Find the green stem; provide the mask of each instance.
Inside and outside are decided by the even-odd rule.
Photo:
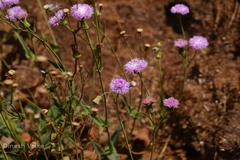
[[[37,128],[37,133],[39,137],[38,139],[41,146],[43,146],[43,142],[42,144],[41,137],[42,137],[40,132],[38,128],[39,127],[35,127]],[[48,160],[48,157],[46,152],[44,148],[44,146],[43,148],[41,147],[42,150],[45,158],[45,160]]]
[[[77,72],[78,64],[78,58],[75,58],[75,66],[74,64],[75,68],[74,66],[74,72],[72,78],[73,80]]]
[[[134,119],[132,126],[131,133],[130,131],[131,135],[130,133],[131,136],[135,127],[135,125],[137,118],[139,112],[140,112],[142,104],[143,94],[143,83],[141,80],[141,87],[140,98],[139,105],[137,111],[136,117]]]
[[[95,54],[94,48],[91,41],[88,31],[89,30],[84,30],[85,33],[88,41],[90,45],[89,45],[92,52],[93,53],[94,61],[96,65],[99,76],[100,83],[103,95],[104,103],[105,120],[105,124],[107,124],[108,120],[108,112],[106,99],[106,95],[105,93],[104,95],[105,91],[102,79],[102,71],[100,71],[101,69],[98,64],[97,57]],[[111,143],[111,139],[110,134],[108,128],[108,126],[105,127],[108,137],[109,143],[109,144]],[[100,56],[100,60],[101,62],[101,58]],[[95,71],[94,69],[93,71]]]
[[[128,42],[126,37],[124,36],[125,43],[126,43],[129,50],[131,54],[132,58],[134,58],[135,57],[131,48]]]
[[[5,160],[9,160],[4,148],[3,147],[1,142],[0,145],[0,146]]]
[[[21,142],[19,137],[14,126],[12,125],[12,121],[9,119],[7,115],[5,116],[3,115],[3,111],[1,111],[1,115],[4,122],[11,134],[14,139],[16,140],[17,144],[21,146]],[[24,156],[26,160],[28,160],[29,159],[25,153],[23,153]]]
[[[187,65],[186,56],[184,55],[182,56],[183,62],[183,70],[184,68],[183,75],[183,79],[179,93],[179,102],[181,100],[182,96],[182,94],[184,87],[186,79],[186,73]]]
[[[141,74],[138,74],[142,83],[146,90],[148,96],[150,96],[150,92],[149,92],[147,87],[143,79]]]
[[[42,4],[40,0],[37,0],[37,2],[39,6],[45,21],[47,25],[48,29],[50,32],[50,34],[55,45],[57,44],[57,42],[52,30],[52,27],[51,29],[50,25],[48,21],[48,17],[47,19],[46,13],[42,6]]]
[[[59,69],[63,71],[67,71],[66,70],[65,68],[62,69],[64,66],[61,59],[60,58],[50,46],[46,43],[44,39],[41,38],[37,35],[29,28],[26,29],[28,30],[25,30],[6,20],[2,18],[0,20],[6,23],[12,27],[13,28],[17,30],[19,30],[23,32],[27,33],[31,35],[40,41],[43,45],[48,51],[51,54],[49,55],[53,58],[54,62],[56,60],[52,57],[55,57],[58,61],[59,63],[59,64],[58,64],[58,63],[56,63]],[[59,65],[60,64],[63,67],[60,67]]]
[[[115,50],[112,45],[106,34],[107,33],[105,33],[101,31],[100,30],[101,33],[107,41],[108,45],[109,45],[114,56],[117,61],[118,65],[119,65],[121,70],[124,75],[124,76],[129,82],[129,79],[125,71],[123,66],[120,61]]]
[[[128,149],[131,160],[134,160],[132,154],[131,149],[130,149],[128,140],[127,135],[125,131],[124,126],[121,120],[120,114],[118,108],[118,96],[120,95],[117,94],[115,103],[115,107],[117,114],[118,120],[120,124],[121,128],[123,132],[127,147],[127,149]]]
[[[183,26],[182,20],[180,16],[179,19],[181,29],[183,36],[184,40],[186,37],[185,36],[185,32]]]
[[[159,128],[159,124],[157,127],[155,125],[153,135],[152,146],[150,158],[150,160],[152,160],[155,147],[155,140],[157,132]]]
[[[154,129],[152,142],[152,146],[150,160],[152,160],[154,151],[155,149],[155,142],[156,136],[158,132],[159,128],[163,121],[169,113],[168,112],[164,115],[163,115],[160,121],[157,125],[156,127],[154,123]]]

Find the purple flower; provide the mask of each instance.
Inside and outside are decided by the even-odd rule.
[[[179,102],[178,100],[172,97],[166,99],[164,99],[163,104],[164,102],[164,106],[171,108],[178,108]]]
[[[125,94],[129,91],[130,87],[130,83],[125,80],[126,79],[120,78],[115,78],[117,79],[113,79],[110,84],[110,87],[112,91],[118,94]]]
[[[148,64],[147,61],[143,60],[144,59],[135,58],[131,60],[126,64],[125,63],[124,67],[127,73],[140,73],[143,69],[147,67]]]
[[[20,6],[16,6],[14,7],[13,7],[7,10],[7,13],[6,18],[10,20],[11,21],[16,21],[18,19],[22,19],[26,17],[28,15],[26,10],[22,9]]]
[[[58,26],[60,22],[64,19],[65,15],[64,11],[62,10],[60,10],[56,12],[54,16],[50,17],[49,22],[50,25],[53,26]]]
[[[177,14],[185,15],[189,13],[189,9],[186,5],[182,4],[178,4],[174,5],[173,8],[172,6],[170,11],[172,12],[170,13]]]
[[[154,98],[150,97],[146,97],[143,102],[143,103],[145,106],[149,106],[156,102],[156,100]]]
[[[205,37],[199,36],[192,36],[194,37],[190,38],[189,43],[189,45],[193,48],[197,50],[205,49],[208,45],[209,44],[207,39]]]
[[[71,14],[74,18],[78,20],[87,19],[91,18],[91,17],[93,13],[93,7],[87,4],[76,4],[72,6],[71,9]]]
[[[19,0],[0,0],[0,8],[1,10],[5,8],[6,6],[11,7],[9,6],[15,5],[19,3]]]
[[[174,41],[174,46],[179,48],[183,48],[187,46],[188,45],[188,41],[184,39],[176,39],[178,40]]]
[[[0,1],[0,10],[3,10],[5,8],[1,0]]]

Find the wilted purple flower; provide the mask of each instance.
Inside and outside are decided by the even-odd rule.
[[[53,12],[55,12],[61,9],[60,5],[57,3],[50,3],[45,5],[42,7],[46,10]]]
[[[188,41],[184,39],[176,39],[178,40],[174,41],[174,46],[179,48],[183,48],[187,46],[188,45]]]
[[[91,18],[91,17],[93,13],[93,7],[87,4],[76,4],[72,6],[71,9],[71,14],[74,18],[78,20],[87,19]]]
[[[124,67],[127,73],[140,73],[143,69],[147,67],[148,64],[147,61],[143,60],[144,59],[135,58],[131,60],[126,64],[125,63]]]
[[[1,10],[5,8],[6,6],[11,7],[9,6],[15,5],[19,3],[19,0],[0,0],[0,8]]]
[[[118,94],[125,94],[129,91],[130,87],[130,83],[125,80],[126,79],[120,78],[115,78],[117,79],[113,79],[110,84],[110,87],[112,91]]]
[[[182,4],[177,4],[173,6],[174,7],[171,7],[170,11],[172,12],[170,13],[177,14],[185,15],[189,13],[189,9],[186,5]]]
[[[145,106],[149,106],[156,102],[157,101],[153,98],[148,96],[148,97],[145,98],[143,102],[143,103]]]
[[[10,20],[11,21],[16,21],[18,19],[22,19],[26,17],[28,15],[26,10],[22,9],[20,6],[16,6],[14,7],[13,7],[7,10],[7,13],[6,18]]]
[[[163,104],[164,102],[164,106],[171,108],[178,108],[179,102],[178,100],[172,97],[166,99],[164,99]]]
[[[207,39],[205,37],[199,36],[192,36],[194,37],[190,38],[189,43],[189,45],[193,48],[197,50],[205,49],[208,45],[209,44]]]
[[[50,17],[49,22],[49,23],[51,26],[55,26],[59,25],[60,22],[64,19],[65,15],[64,11],[62,10],[60,10],[56,12],[54,16]]]

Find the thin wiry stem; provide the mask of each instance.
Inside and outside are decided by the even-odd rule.
[[[4,158],[4,160],[9,160],[4,148],[3,147],[1,142],[0,145]]]
[[[50,32],[50,34],[55,45],[57,44],[57,42],[51,27],[48,21],[48,19],[46,15],[46,13],[42,6],[42,4],[40,0],[37,0],[37,2],[39,6],[45,21],[47,25],[48,29]]]
[[[179,19],[181,29],[183,36],[184,40],[186,37],[185,36],[185,32],[183,26],[182,20],[180,16]]]
[[[101,68],[99,68],[97,57],[95,54],[95,51],[91,41],[90,36],[88,32],[88,30],[84,30],[85,33],[88,41],[90,45],[89,44],[92,54],[93,52],[94,61],[96,65],[99,76],[100,83],[102,91],[103,92],[101,93],[105,93],[105,89],[103,84],[102,75]],[[106,99],[106,95],[104,94],[103,97],[104,101],[104,105],[105,119],[105,124],[107,124],[108,120],[108,111]],[[108,127],[105,127],[108,137],[109,144],[112,142],[110,142],[111,140],[110,135]],[[101,58],[100,59],[101,61]]]
[[[126,132],[124,128],[124,126],[121,120],[120,114],[118,108],[118,98],[119,94],[118,96],[117,94],[115,103],[115,107],[117,114],[118,120],[120,124],[121,128],[123,132],[127,147],[127,149],[128,149],[131,160],[134,160],[132,154],[131,149],[130,149],[128,140]]]

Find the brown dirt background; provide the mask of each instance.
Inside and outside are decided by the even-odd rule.
[[[106,26],[108,35],[120,59],[123,64],[130,60],[130,56],[128,48],[119,35],[120,31],[125,30],[128,36],[127,38],[135,55],[139,55],[141,40],[136,33],[136,28],[143,28],[143,42],[155,46],[158,41],[162,41],[162,64],[165,78],[164,89],[166,96],[176,96],[180,87],[183,69],[182,68],[181,59],[173,45],[174,40],[181,37],[180,27],[175,15],[169,14],[170,7],[176,3],[182,2],[190,7],[191,13],[183,18],[183,22],[187,38],[196,35],[202,35],[207,37],[210,44],[207,50],[203,51],[197,55],[192,65],[188,68],[186,85],[183,94],[183,98],[178,110],[170,115],[158,133],[156,152],[155,157],[158,158],[167,140],[169,140],[161,158],[169,160],[235,160],[240,159],[240,76],[240,43],[239,39],[240,31],[240,9],[238,0],[188,0],[184,1],[162,0],[99,0],[98,3],[103,3],[104,9],[102,17],[102,21]],[[15,38],[1,44],[1,56],[17,71],[16,78],[21,90],[30,88],[34,91],[41,83],[40,79],[41,75],[38,68],[33,64],[27,61],[17,40]],[[72,42],[72,37],[66,30],[61,27],[55,27],[53,30],[61,47],[62,57],[66,66],[72,69],[74,60],[71,54],[70,46]],[[103,44],[104,74],[104,83],[107,88],[112,78],[122,76],[118,66],[107,44]],[[149,66],[144,72],[146,84],[150,89],[152,95],[158,95],[159,91],[159,79],[156,62],[153,54],[149,53],[147,59],[149,62]],[[29,22],[35,22],[39,33],[49,34],[45,23],[39,9],[34,1],[22,1],[22,6],[29,11]],[[89,57],[90,51],[85,45],[80,43],[83,55],[80,59],[85,70],[91,62]],[[110,122],[116,123],[115,111],[110,108]],[[9,32],[9,27],[1,23],[0,32],[2,36],[4,32]],[[39,98],[38,101],[43,107],[47,107],[49,103],[47,99]],[[0,67],[1,77],[3,81],[6,77],[7,69]],[[45,50],[40,47],[36,50],[38,55],[47,55]],[[62,7],[68,7],[74,2],[70,1],[65,1]],[[149,152],[145,152],[144,159],[148,159]],[[136,97],[134,100],[135,104],[140,100]],[[145,123],[144,119],[138,126],[139,127]],[[91,88],[87,84],[86,88],[87,92]],[[137,76],[130,77],[137,81]],[[95,95],[100,93],[96,88]],[[121,114],[125,118],[124,109]],[[192,56],[192,51],[188,53]]]

